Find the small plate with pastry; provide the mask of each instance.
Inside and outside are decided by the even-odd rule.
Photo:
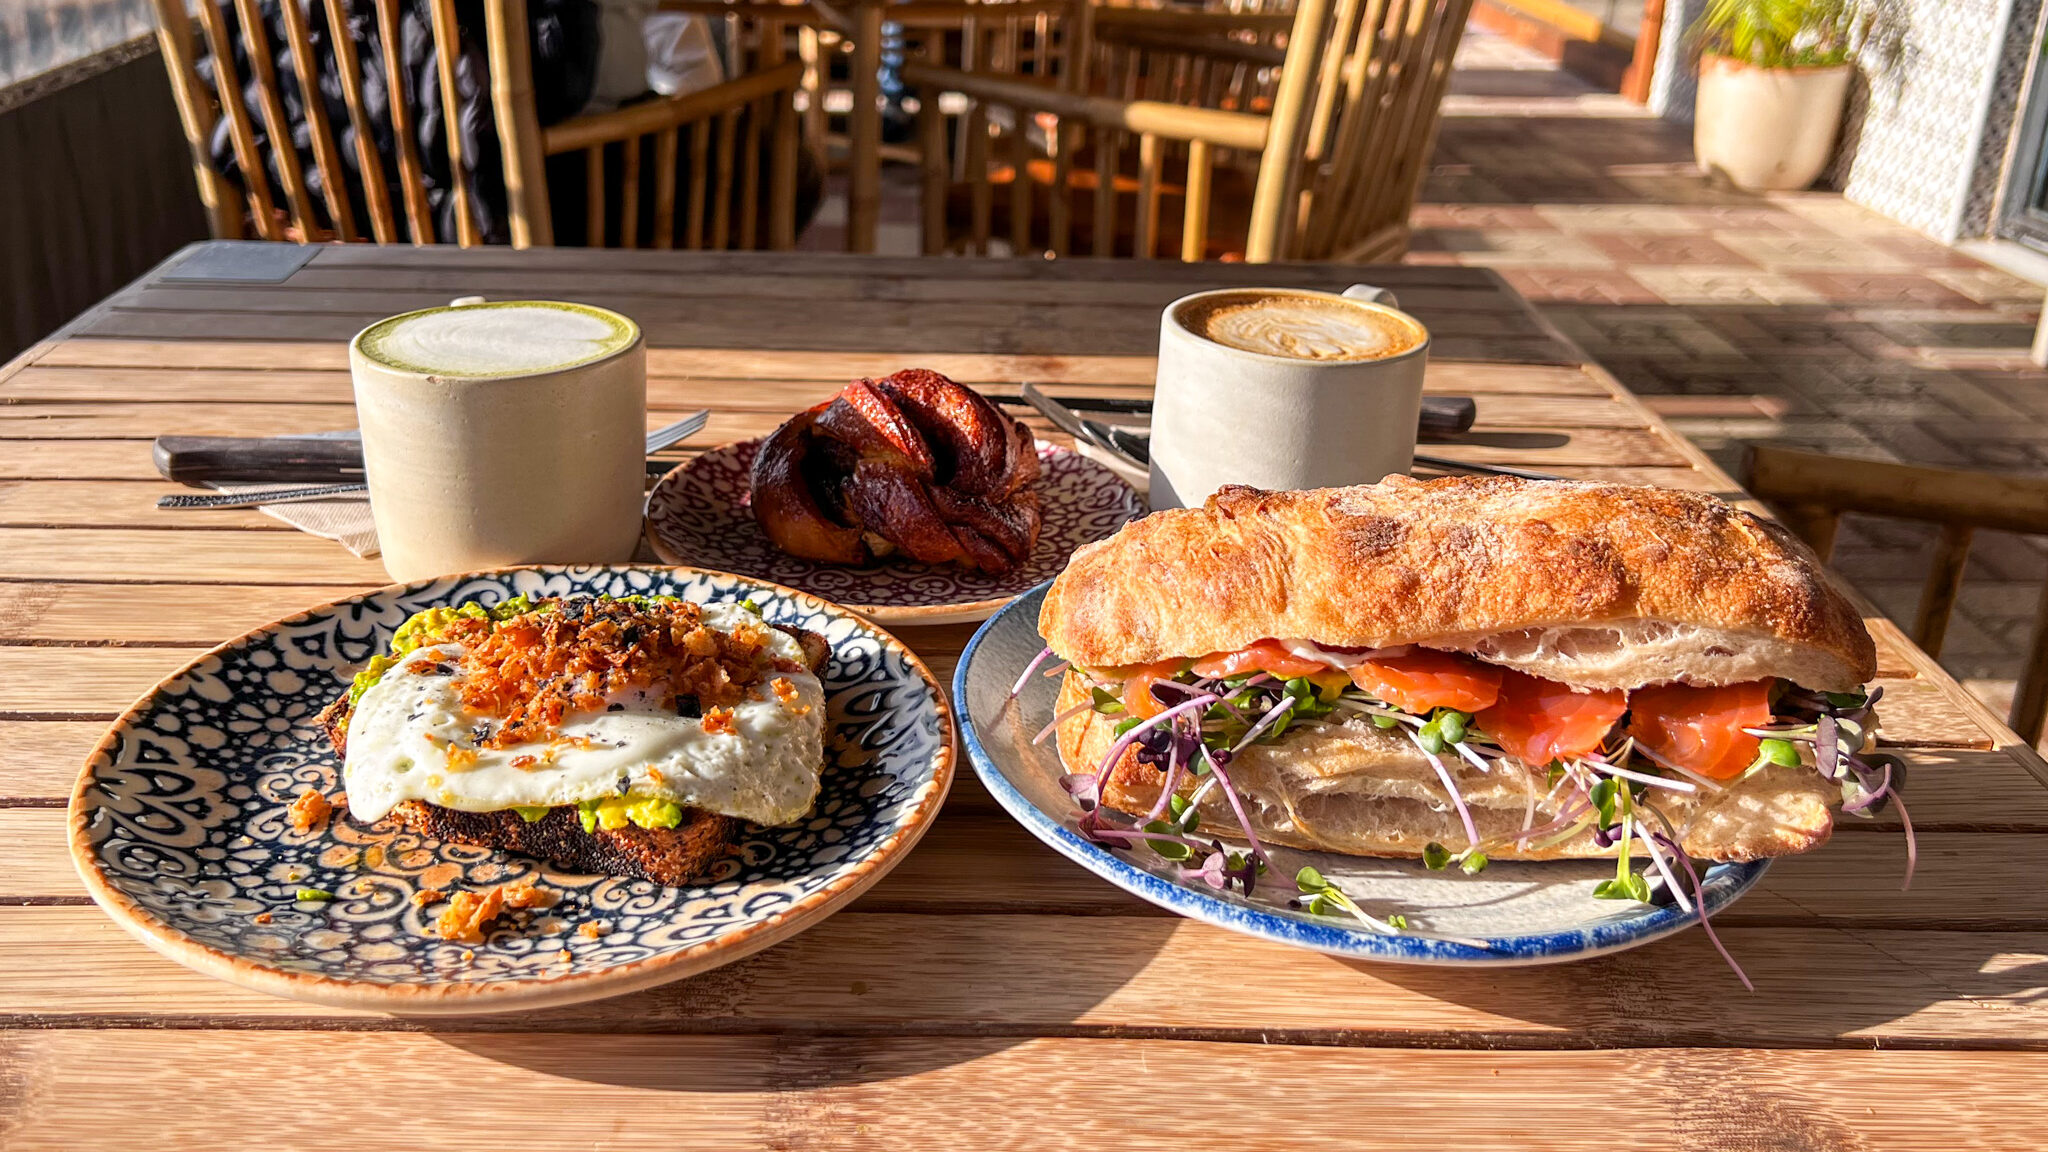
[[[804,929],[866,890],[910,849],[936,814],[951,781],[953,750],[949,708],[926,667],[895,639],[846,609],[787,588],[698,569],[533,567],[467,574],[381,589],[300,613],[220,646],[165,680],[116,721],[84,768],[71,802],[72,856],[94,899],[122,926],[168,958],[249,988],[333,1006],[411,1013],[473,1013],[557,1005],[632,991],[727,963]]]
[[[1630,486],[1507,478],[1394,479],[1371,486],[1295,493],[1226,487],[1201,507],[1159,512],[1076,554],[1063,574],[991,618],[966,647],[953,686],[970,759],[996,799],[1048,845],[1144,899],[1227,928],[1341,955],[1414,963],[1517,964],[1556,962],[1635,946],[1701,922],[1753,887],[1774,857],[1819,848],[1837,820],[1893,808],[1904,822],[1904,762],[1875,750],[1875,648],[1856,611],[1805,547],[1779,526],[1703,494]],[[1908,821],[1903,870],[1910,879],[1913,845]]]
[[[1109,468],[1074,451],[1034,439],[1027,428],[984,396],[933,371],[909,368],[884,378],[856,380],[831,399],[796,415],[767,437],[708,450],[664,476],[649,495],[645,536],[662,560],[741,573],[822,595],[883,624],[937,624],[979,620],[1060,571],[1075,548],[1105,538],[1145,510],[1139,494]]]

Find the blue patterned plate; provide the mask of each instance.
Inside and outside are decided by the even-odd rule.
[[[301,613],[224,644],[168,678],[116,721],[82,771],[69,808],[73,858],[93,897],[114,919],[152,948],[192,968],[257,990],[340,1007],[407,1012],[480,1012],[557,1005],[640,989],[725,964],[790,936],[844,905],[898,863],[935,817],[952,781],[953,743],[949,707],[927,668],[897,640],[845,609],[788,588],[697,569],[549,567],[479,573],[385,588]],[[525,857],[433,841],[384,823],[366,830],[337,814],[310,833],[295,833],[285,809],[304,788],[339,791],[339,763],[313,719],[410,614],[429,606],[475,600],[490,603],[519,595],[659,593],[707,602],[755,599],[769,620],[822,632],[833,646],[823,677],[829,713],[822,791],[812,817],[794,826],[752,830],[739,857],[699,885],[669,889],[644,880],[560,873]],[[501,925],[484,944],[466,945],[428,934],[433,917],[411,899],[422,890],[482,889],[525,876],[563,894],[562,902],[523,926]],[[330,903],[297,902],[300,887],[334,892]],[[590,939],[577,930],[592,921],[609,931]]]
[[[1669,908],[1591,898],[1594,885],[1615,873],[1611,862],[1492,863],[1479,876],[1427,871],[1419,861],[1380,860],[1278,848],[1250,899],[1176,877],[1171,866],[1148,853],[1111,852],[1079,836],[1077,803],[1058,784],[1064,772],[1054,741],[1034,746],[1030,740],[1053,716],[1059,679],[1035,675],[1018,698],[1008,696],[1020,673],[1045,646],[1036,624],[1046,586],[1040,586],[996,614],[979,629],[964,651],[952,686],[967,751],[977,774],[1002,806],[1046,844],[1122,889],[1164,908],[1246,934],[1343,956],[1418,964],[1515,965],[1561,962],[1634,947],[1689,927],[1699,915]],[[1292,906],[1294,874],[1310,863],[1371,913],[1404,913],[1414,934],[1378,934],[1347,920],[1316,916]],[[1716,913],[1756,884],[1767,869],[1767,862],[1713,865],[1703,877],[1709,914]],[[1484,948],[1446,941],[1447,936],[1486,944]]]
[[[743,441],[708,450],[664,476],[649,495],[645,535],[656,554],[669,563],[702,565],[782,583],[828,598],[881,623],[928,625],[982,620],[1015,597],[1058,574],[1076,548],[1111,535],[1146,509],[1136,491],[1109,468],[1076,452],[1044,441],[1037,442],[1043,472],[1036,486],[1044,519],[1035,552],[1013,572],[996,575],[897,559],[859,567],[824,564],[791,556],[778,550],[756,524],[750,509],[750,472],[759,441]]]

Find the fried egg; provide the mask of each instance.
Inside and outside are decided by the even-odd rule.
[[[731,721],[707,728],[703,719],[659,708],[658,696],[639,692],[609,698],[605,711],[569,715],[551,740],[496,748],[478,746],[496,726],[496,719],[467,710],[462,700],[462,645],[445,643],[424,645],[391,668],[357,700],[348,728],[344,776],[351,815],[371,823],[410,799],[469,813],[562,806],[619,797],[654,798],[772,826],[807,816],[818,794],[826,707],[821,682],[808,671],[771,672],[731,709]],[[704,625],[728,633],[746,624],[758,629],[759,619],[736,605],[706,605]],[[780,630],[768,629],[768,654],[804,666],[801,645]]]

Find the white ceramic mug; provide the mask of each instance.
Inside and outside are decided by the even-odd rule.
[[[1225,484],[1245,484],[1272,490],[1319,488],[1371,483],[1411,468],[1429,339],[1421,323],[1398,309],[1390,291],[1358,284],[1340,295],[1297,289],[1227,289],[1198,293],[1177,300],[1163,312],[1151,438],[1150,503],[1156,509],[1199,504]],[[1374,358],[1316,359],[1260,353],[1224,344],[1193,332],[1182,320],[1220,298],[1264,293],[1314,298],[1365,311],[1366,325],[1401,334],[1392,353]]]
[[[640,537],[645,492],[646,370],[641,330],[629,319],[599,308],[542,301],[468,302],[410,313],[371,325],[350,342],[350,363],[372,509],[384,565],[394,580],[407,581],[466,570],[530,563],[615,563],[631,560]]]

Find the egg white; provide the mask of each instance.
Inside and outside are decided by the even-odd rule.
[[[806,671],[771,674],[734,707],[733,732],[707,733],[699,719],[664,711],[642,692],[615,697],[603,712],[570,715],[553,741],[476,749],[478,726],[497,723],[464,707],[460,693],[460,644],[424,645],[384,674],[356,702],[348,728],[344,777],[351,814],[361,822],[380,819],[401,802],[417,800],[460,811],[489,812],[520,806],[558,806],[622,795],[663,797],[683,805],[774,826],[808,815],[817,797],[823,756],[824,692],[818,678]],[[727,631],[759,621],[735,605],[706,605],[705,626]],[[768,643],[771,655],[803,664],[802,649],[792,637],[770,628]],[[451,768],[450,745],[475,749],[476,761]],[[771,687],[776,677],[787,679],[794,691],[787,702]],[[514,767],[525,756],[534,762]]]

